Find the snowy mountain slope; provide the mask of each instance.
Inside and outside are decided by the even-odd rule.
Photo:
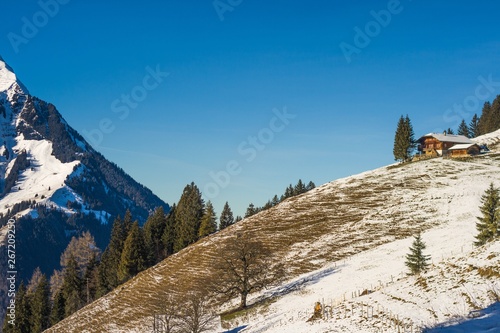
[[[109,239],[110,226],[105,223],[130,209],[134,218],[143,222],[156,207],[163,206],[168,212],[168,205],[142,185],[138,183],[118,167],[92,148],[79,133],[66,122],[55,106],[29,94],[28,90],[18,79],[12,68],[0,56],[0,249],[4,251],[7,219],[12,218],[16,219],[17,281],[29,279],[34,269],[38,267],[49,276],[59,265],[60,254],[71,240],[71,235],[85,231],[91,231],[99,247],[105,248]],[[0,325],[5,316],[6,289],[7,256],[0,256]]]
[[[287,264],[289,281],[277,289],[251,296],[254,302],[267,297],[272,298],[231,323],[236,332],[380,332],[399,320],[416,328],[445,321],[456,315],[467,315],[473,306],[485,307],[493,302],[492,291],[500,289],[500,276],[484,276],[489,267],[499,267],[499,242],[480,248],[473,248],[476,218],[479,213],[480,197],[491,182],[500,185],[500,152],[494,151],[490,154],[467,160],[432,159],[401,166],[393,165],[331,182],[297,197],[291,198],[271,209],[244,220],[170,257],[58,324],[47,332],[143,332],[152,328],[152,313],[161,313],[163,299],[167,293],[184,293],[192,280],[209,274],[213,257],[228,236],[243,232],[263,241],[273,249],[273,258]],[[414,277],[406,277],[404,257],[417,231],[423,231],[423,238],[433,259],[433,266],[418,284]],[[324,300],[325,305],[335,305],[335,319],[310,324],[305,321],[311,316],[315,302]],[[362,302],[372,313],[370,320],[360,318]],[[351,298],[365,290],[375,291],[366,296]]]
[[[31,167],[25,170],[21,173],[14,189],[7,193],[1,201],[0,213],[6,214],[8,209],[15,203],[28,199],[34,199],[39,198],[37,202],[47,203],[55,192],[65,187],[64,183],[67,177],[72,174],[73,170],[81,162],[75,161],[67,163],[63,163],[52,155],[52,143],[45,140],[40,141],[36,140],[25,140],[21,135],[18,139],[17,143],[13,148],[14,151],[19,151],[26,150],[29,154],[29,158]],[[12,161],[7,169],[7,174],[11,166],[13,163]],[[47,199],[40,199],[43,197]]]
[[[75,200],[82,204],[84,211],[96,211],[105,216],[123,214],[128,207],[138,219],[144,220],[155,207],[167,205],[149,190],[136,182],[118,167],[107,160],[87,143],[81,135],[71,128],[54,106],[30,95],[27,90],[17,78],[12,69],[0,57],[0,193],[0,213],[6,214],[8,209],[16,203],[27,201],[51,206],[72,213],[66,207],[66,203],[50,199],[57,194],[60,200],[61,192],[77,194]],[[83,167],[78,173],[69,177],[80,163]],[[15,212],[19,218],[21,212]],[[27,209],[23,214],[31,212]],[[28,163],[21,160],[27,159]]]

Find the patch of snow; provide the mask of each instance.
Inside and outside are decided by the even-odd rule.
[[[52,155],[52,143],[45,140],[25,140],[21,134],[13,150],[18,151],[26,150],[30,160],[31,166],[20,174],[19,179],[10,193],[0,200],[0,213],[6,213],[9,207],[22,201],[35,200],[39,203],[45,203],[59,190],[65,186],[64,182],[67,176],[72,173],[75,166],[81,163],[78,161],[67,163],[63,163]],[[7,169],[9,171],[13,164],[12,160]]]
[[[7,64],[6,63],[0,55],[0,91],[5,91],[9,90],[12,86],[17,84],[25,93],[29,93],[25,87],[17,78],[12,68]]]
[[[497,131],[483,135],[473,139],[471,140],[480,145],[484,145],[491,146],[498,144],[500,141],[500,130],[497,130]]]

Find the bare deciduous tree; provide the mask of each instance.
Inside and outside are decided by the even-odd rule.
[[[216,270],[216,275],[214,281],[214,288],[216,292],[225,296],[229,299],[238,296],[240,297],[240,303],[239,308],[243,309],[247,307],[247,297],[251,292],[266,288],[280,281],[283,277],[282,270],[277,264],[272,262],[270,250],[260,241],[252,239],[246,235],[240,235],[230,240],[224,248],[220,250],[218,262],[215,264]]]
[[[163,313],[155,317],[155,332],[168,333],[174,333],[179,332],[178,330],[180,323],[179,316],[179,312],[181,308],[179,303],[179,299],[171,294],[167,294],[165,297],[161,306],[163,310]]]
[[[179,317],[181,332],[200,333],[211,331],[214,329],[214,320],[216,315],[211,306],[211,298],[207,291],[192,291],[186,295],[182,303],[180,312],[181,316]]]

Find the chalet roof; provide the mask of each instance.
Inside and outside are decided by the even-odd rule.
[[[439,133],[429,133],[420,138],[419,141],[427,137],[432,137],[442,142],[447,142],[459,144],[471,144],[475,143],[465,136],[461,135],[455,135]]]
[[[468,149],[473,146],[478,145],[474,143],[470,143],[472,144],[459,144],[452,146],[454,147],[449,148],[449,150],[461,150]]]

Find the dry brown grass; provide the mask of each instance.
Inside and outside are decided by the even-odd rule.
[[[278,262],[285,259],[289,278],[321,268],[326,263],[336,261],[387,242],[407,237],[436,225],[436,210],[418,197],[430,186],[438,186],[435,179],[429,178],[424,170],[421,174],[408,175],[404,183],[394,180],[407,173],[407,168],[414,163],[391,168],[379,177],[354,178],[340,185],[334,183],[326,188],[321,187],[303,195],[289,199],[277,206],[245,220],[205,239],[174,255],[136,277],[59,324],[47,332],[104,332],[108,324],[115,324],[119,327],[142,327],[154,313],[161,313],[163,300],[167,294],[184,294],[208,278],[218,249],[223,246],[231,236],[238,232],[247,234],[266,244]],[[421,167],[434,162],[430,160],[417,162]],[[448,163],[451,171],[457,169],[457,163]]]

